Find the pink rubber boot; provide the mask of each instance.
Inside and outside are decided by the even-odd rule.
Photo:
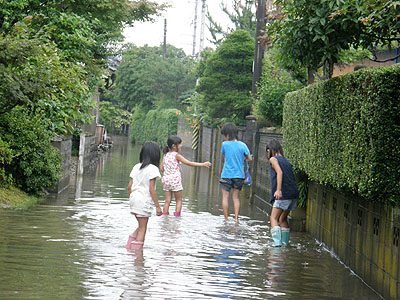
[[[130,233],[127,244],[126,245],[126,249],[130,249],[131,243],[134,241],[136,241],[136,236],[134,236],[131,234]]]
[[[181,212],[174,212],[174,216],[179,217],[181,216]]]
[[[129,251],[130,250],[139,250],[143,248],[144,242],[136,241],[132,241],[130,245]]]

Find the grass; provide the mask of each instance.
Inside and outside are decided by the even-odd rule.
[[[45,199],[44,198],[40,198],[26,194],[26,193],[14,187],[10,187],[6,188],[0,187],[0,208],[4,208],[24,210],[41,202]]]

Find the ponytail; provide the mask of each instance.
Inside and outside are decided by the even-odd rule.
[[[165,154],[169,152],[172,148],[173,145],[177,146],[182,143],[182,139],[180,137],[176,136],[169,136],[167,142],[167,146],[163,148],[163,153]]]

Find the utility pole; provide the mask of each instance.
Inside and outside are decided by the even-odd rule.
[[[199,55],[200,55],[203,49],[204,45],[204,33],[205,23],[205,19],[206,3],[205,5],[206,0],[202,0],[202,7],[201,24],[200,40],[200,44]]]
[[[198,4],[198,0],[196,0],[195,3],[195,8],[194,21],[194,28],[193,39],[193,43],[192,56],[195,57],[196,55],[196,48],[197,30],[197,16]]]
[[[256,16],[257,21],[256,26],[255,46],[255,50],[253,66],[252,94],[255,95],[257,91],[257,86],[256,86],[260,79],[262,72],[262,62],[264,55],[264,51],[265,51],[264,47],[261,43],[261,38],[263,34],[262,31],[266,24],[266,0],[258,0]]]
[[[167,27],[167,19],[164,19],[164,35],[163,50],[163,57],[165,60],[166,56],[166,43]]]

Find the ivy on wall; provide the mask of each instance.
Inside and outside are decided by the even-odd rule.
[[[322,184],[326,184],[340,190],[350,191],[371,200],[400,204],[400,126],[399,122],[400,110],[400,65],[376,69],[365,69],[311,85],[301,90],[289,93],[285,98],[283,123],[285,154],[297,169],[306,173],[310,179]]]

